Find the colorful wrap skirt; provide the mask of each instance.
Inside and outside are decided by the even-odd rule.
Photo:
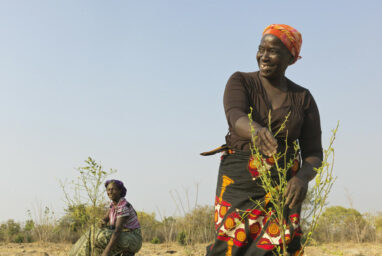
[[[269,202],[267,205],[266,194],[261,184],[258,171],[249,151],[228,150],[223,153],[219,170],[215,202],[215,212],[214,216],[216,236],[214,243],[207,247],[207,256],[229,256],[234,255],[238,256],[251,255],[258,256],[273,255],[277,248],[282,248],[282,243],[280,231],[276,218],[269,213],[268,209],[273,209]],[[300,239],[302,235],[299,222],[301,207],[294,209],[284,209],[287,228],[285,238],[289,255],[296,255],[301,248]],[[295,159],[292,166],[288,172],[287,178],[289,178],[297,173],[300,165],[298,159]],[[271,171],[275,171],[273,158],[268,158],[264,160]],[[257,202],[266,205],[267,214],[259,208]]]
[[[114,231],[114,230],[107,228],[95,228],[93,233],[92,230],[94,229],[89,229],[86,233],[82,235],[78,241],[74,244],[69,253],[69,256],[100,256],[108,244]],[[134,229],[127,231],[122,231],[118,238],[117,242],[113,247],[110,255],[119,255],[122,253],[133,253],[138,252],[142,245],[142,238],[140,229]],[[94,254],[91,254],[91,248],[94,248]]]

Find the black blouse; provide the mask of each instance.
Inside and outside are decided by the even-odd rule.
[[[267,95],[262,85],[258,72],[251,72],[247,73],[241,72],[236,72],[228,80],[224,94],[224,108],[229,127],[229,132],[226,138],[226,144],[232,148],[245,150],[249,149],[250,144],[250,140],[239,136],[233,128],[237,120],[243,116],[247,116],[250,112],[250,107],[252,107],[252,120],[267,128],[269,111],[271,110],[271,128],[274,133],[278,130],[289,112],[291,112],[285,127],[276,137],[279,146],[278,150],[284,150],[286,136],[289,144],[296,140],[300,143],[301,154],[303,159],[308,156],[316,156],[322,159],[321,130],[319,112],[313,97],[307,89],[300,86],[287,79],[287,98],[285,103],[280,108],[273,110],[267,98]]]

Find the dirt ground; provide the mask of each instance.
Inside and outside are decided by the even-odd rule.
[[[369,243],[359,244],[341,244],[327,244],[314,247],[312,246],[305,249],[305,256],[382,256],[382,244],[373,244]],[[33,243],[19,244],[10,243],[6,244],[0,244],[0,256],[62,256],[66,255],[71,246],[70,244],[56,243]],[[193,246],[188,246],[184,247],[174,243],[170,244],[155,244],[145,243],[140,251],[136,256],[166,255],[179,256],[192,256],[205,255],[205,244],[200,244]]]

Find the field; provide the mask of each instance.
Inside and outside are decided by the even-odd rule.
[[[372,243],[354,244],[348,243],[346,244],[339,243],[335,244],[326,244],[315,247],[308,247],[306,250],[305,256],[329,256],[333,255],[340,256],[382,256],[382,244],[370,244]],[[10,243],[6,244],[0,244],[0,256],[62,256],[66,255],[71,246],[70,244],[60,243],[31,243],[19,244]],[[199,244],[192,247],[188,246],[184,247],[174,243],[170,244],[155,244],[145,243],[140,252],[135,255],[138,256],[162,255],[185,256],[190,256],[205,255],[205,244]]]

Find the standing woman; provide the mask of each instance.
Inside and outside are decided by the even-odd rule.
[[[215,217],[216,239],[207,249],[207,255],[253,255],[258,256],[271,255],[282,244],[280,232],[277,223],[256,207],[256,202],[265,202],[265,193],[260,180],[255,161],[251,157],[250,149],[251,141],[251,126],[254,127],[257,136],[256,145],[265,159],[271,171],[272,177],[277,184],[278,175],[274,167],[273,153],[286,151],[284,147],[288,146],[287,161],[292,160],[294,164],[287,174],[288,183],[287,187],[286,202],[288,208],[285,212],[287,223],[286,239],[289,255],[295,255],[301,247],[300,240],[302,234],[299,223],[301,204],[306,194],[308,187],[308,182],[315,177],[314,168],[319,167],[322,159],[321,131],[319,113],[315,102],[309,90],[297,85],[285,76],[286,69],[300,58],[299,54],[302,42],[301,34],[295,29],[287,25],[279,24],[273,24],[265,28],[256,56],[259,69],[257,72],[236,72],[229,78],[224,95],[224,107],[229,129],[225,146],[205,154],[212,154],[216,152],[223,151],[218,177],[215,204]],[[273,135],[281,126],[289,112],[290,114],[286,126],[277,136]],[[293,143],[296,139],[300,146],[300,154],[295,158]],[[268,116],[271,111],[271,131],[268,130]],[[252,125],[248,117],[252,107]],[[242,213],[248,213],[245,218]],[[283,160],[279,165],[284,166]]]
[[[109,180],[105,182],[107,194],[111,201],[110,207],[104,218],[100,222],[101,228],[97,228],[94,232],[95,236],[95,245],[94,243],[95,254],[91,256],[130,256],[139,251],[142,245],[142,238],[139,224],[136,212],[131,204],[125,199],[126,189],[123,183],[118,180]],[[91,236],[92,232],[90,231],[84,234],[76,243],[72,248],[69,254],[71,256],[90,256],[91,246],[93,238]]]

